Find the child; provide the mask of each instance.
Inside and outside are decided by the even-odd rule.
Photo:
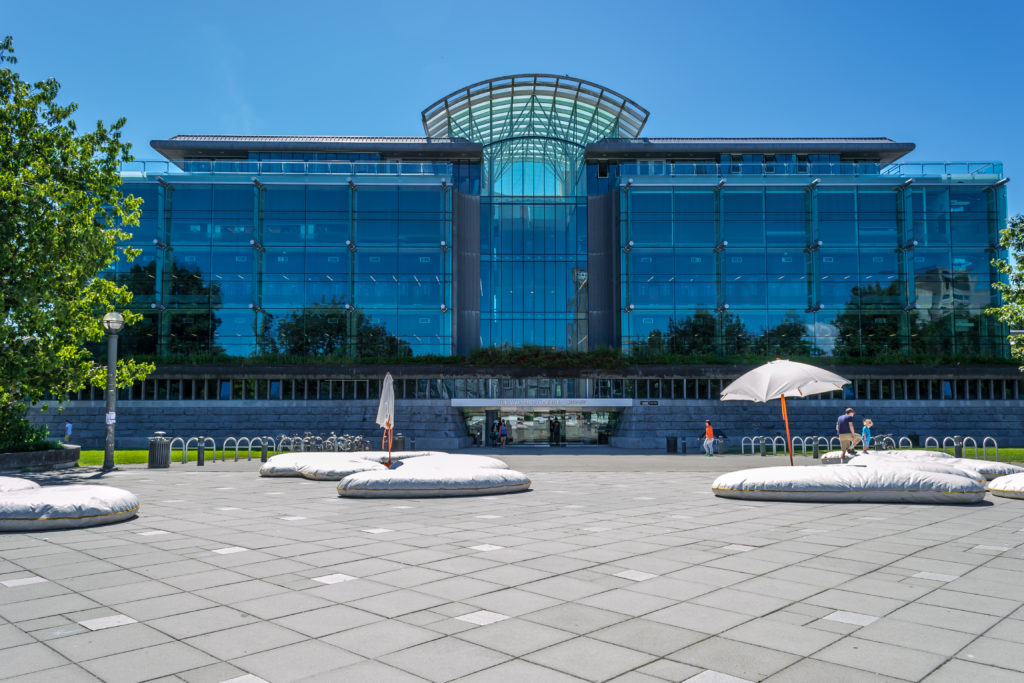
[[[869,453],[868,449],[871,438],[871,427],[873,426],[873,422],[869,417],[863,420],[862,435],[863,453]]]

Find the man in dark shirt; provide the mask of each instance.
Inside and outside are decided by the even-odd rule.
[[[847,408],[844,413],[838,417],[837,421],[836,430],[839,437],[842,454],[843,459],[851,452],[852,453],[857,437],[853,422],[853,418],[855,411],[851,408]]]

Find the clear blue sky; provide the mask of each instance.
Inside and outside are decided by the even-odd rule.
[[[603,84],[637,101],[651,112],[646,136],[882,136],[918,144],[908,161],[1000,160],[1006,164],[1011,214],[1024,212],[1024,87],[1024,1],[1003,0],[969,3],[948,0],[766,1],[582,2],[521,0],[515,3],[464,2],[327,2],[287,1],[64,2],[5,0],[0,18],[0,34],[13,34],[20,72],[29,80],[52,76],[63,82],[62,99],[80,102],[80,122],[128,117],[127,135],[138,159],[158,158],[148,141],[184,133],[261,134],[421,135],[420,111],[432,102],[463,85],[496,76],[532,72],[567,74]]]

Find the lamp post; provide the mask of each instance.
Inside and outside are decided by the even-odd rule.
[[[116,419],[116,373],[117,351],[117,336],[124,325],[124,318],[120,313],[110,312],[104,315],[102,323],[108,339],[106,399],[105,434],[105,446],[103,472],[114,470],[114,434]]]

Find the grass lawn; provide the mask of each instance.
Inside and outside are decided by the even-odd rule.
[[[144,464],[148,462],[148,450],[115,450],[115,464]],[[79,462],[79,466],[98,466],[103,464],[104,450],[82,450]],[[1016,462],[1020,464],[1024,461],[1024,448],[1001,448],[999,452],[999,459],[1003,462]],[[172,453],[172,462],[180,463],[181,453],[180,449],[175,449]],[[197,454],[194,447],[190,449],[188,460],[194,463]],[[247,450],[243,449],[239,451],[239,459],[247,458]],[[973,449],[967,449],[966,453],[969,457],[973,456]],[[232,451],[227,454],[229,461],[235,457]],[[254,459],[259,459],[259,453],[254,451],[253,455]],[[994,456],[990,450],[989,459],[994,460]],[[979,448],[978,455],[979,459],[983,456]],[[207,459],[212,459],[208,450]],[[952,449],[947,449],[948,453],[952,454]],[[739,454],[737,451],[729,454]]]

